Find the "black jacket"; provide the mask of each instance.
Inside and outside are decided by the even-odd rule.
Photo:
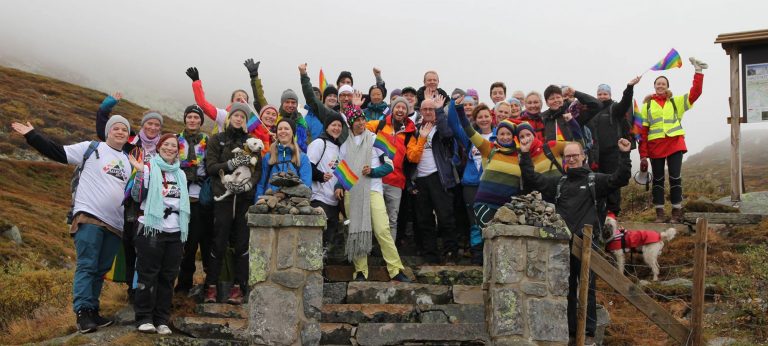
[[[567,123],[563,118],[563,115],[567,110],[570,103],[565,102],[563,106],[556,110],[549,109],[541,114],[541,118],[544,125],[544,141],[557,140],[556,124],[560,128],[564,138],[567,141],[573,141],[575,136],[571,132],[570,128]],[[576,91],[574,95],[585,108],[576,119],[579,125],[583,126],[589,122],[598,112],[601,108],[599,101],[594,97],[578,91]]]
[[[205,161],[207,174],[212,178],[212,191],[214,196],[220,196],[224,194],[226,190],[220,179],[219,171],[222,170],[226,174],[233,172],[229,168],[227,162],[235,156],[231,151],[236,148],[243,148],[246,141],[250,136],[239,129],[229,127],[224,132],[218,133],[210,137],[207,144]],[[260,178],[262,170],[262,159],[260,154],[255,168],[252,169],[251,182],[253,188],[251,190],[238,194],[238,199],[242,198],[246,198],[248,203],[252,203],[253,197],[255,192],[255,188]],[[229,196],[224,200],[232,200],[234,196]]]
[[[459,181],[459,177],[452,161],[455,143],[453,132],[450,127],[443,107],[436,108],[436,130],[432,140],[432,150],[439,177],[444,189],[450,189],[457,185]],[[416,133],[419,132],[423,123],[417,126]]]
[[[602,109],[597,114],[587,125],[591,131],[594,142],[593,148],[596,152],[603,153],[618,151],[617,143],[620,138],[626,138],[630,140],[630,135],[631,113],[627,113],[629,112],[633,95],[633,86],[628,84],[619,103],[612,100],[603,101],[601,104]]]
[[[555,202],[557,212],[563,219],[572,233],[581,236],[584,224],[592,224],[597,231],[605,216],[605,210],[597,211],[588,184],[588,175],[592,172],[583,166],[579,168],[568,169],[566,173],[566,179],[561,188],[559,199]],[[562,178],[555,176],[548,176],[535,172],[529,153],[522,153],[520,160],[520,165],[524,186],[540,191],[545,199],[554,200],[557,192],[557,186]],[[610,193],[627,185],[631,176],[631,160],[628,152],[620,154],[620,163],[618,169],[612,174],[595,173],[595,192],[598,199],[604,198]]]

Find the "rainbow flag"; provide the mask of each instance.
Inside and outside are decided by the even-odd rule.
[[[394,159],[396,151],[396,148],[383,132],[379,132],[376,137],[373,147],[381,150],[388,155],[389,159]]]
[[[680,56],[678,52],[673,48],[667,54],[664,58],[650,68],[650,70],[657,71],[666,70],[674,68],[678,68],[682,66],[682,61]]]
[[[321,96],[324,92],[324,91],[328,84],[323,72],[322,68],[321,67],[319,74],[319,87],[321,94]]]
[[[125,282],[126,272],[126,263],[124,250],[124,246],[119,246],[118,251],[113,260],[113,263],[110,271],[105,274],[103,278],[110,281],[115,282]]]
[[[556,130],[556,141],[565,141],[565,139],[561,129],[557,123],[558,122],[555,122]]]
[[[339,163],[334,171],[334,174],[337,178],[339,182],[345,190],[349,190],[356,184],[359,179],[348,165],[345,160],[343,160]]]
[[[640,141],[641,137],[641,132],[643,127],[642,124],[642,120],[639,108],[637,102],[633,98],[633,102],[632,127],[631,132],[634,136],[637,141]]]
[[[262,123],[258,115],[254,113],[251,113],[248,118],[247,125],[247,131],[248,133],[252,133],[260,126],[262,126]]]

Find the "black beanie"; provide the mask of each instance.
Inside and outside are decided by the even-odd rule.
[[[205,118],[203,110],[196,104],[193,104],[186,107],[183,116],[183,121],[185,125],[186,123],[186,115],[190,113],[195,113],[199,115],[201,120],[201,127],[204,123]]]
[[[322,97],[322,102],[324,102],[327,97],[328,96],[332,94],[338,96],[338,91],[336,87],[332,86],[327,86],[324,91]]]
[[[282,118],[281,120],[276,123],[275,128],[281,123],[284,122],[288,123],[292,130],[293,135],[295,138],[296,134],[296,123],[285,118]]]
[[[330,126],[332,122],[337,121],[341,122],[342,127],[344,125],[344,121],[343,117],[339,114],[335,112],[331,112],[327,117],[324,123],[324,130],[327,132],[328,127]]]
[[[349,78],[352,84],[354,84],[354,80],[353,80],[351,72],[347,71],[342,71],[337,79],[336,83],[337,85],[341,85],[341,80],[345,78]]]

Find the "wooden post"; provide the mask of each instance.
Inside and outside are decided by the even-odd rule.
[[[590,264],[592,237],[592,225],[584,225],[583,234],[583,241],[585,245],[581,250],[581,261],[578,298],[578,317],[576,340],[576,345],[584,345],[585,343],[586,324],[587,314]]]
[[[703,316],[705,292],[705,281],[706,265],[707,243],[708,223],[707,219],[699,218],[696,223],[696,231],[697,237],[695,246],[694,259],[693,291],[692,294],[692,311],[691,326],[692,332],[691,345],[696,346],[704,345],[703,330]]]
[[[740,131],[741,117],[740,110],[741,106],[740,95],[739,57],[740,55],[737,45],[732,45],[727,51],[730,58],[730,79],[731,95],[729,99],[731,114],[730,118],[731,134],[731,201],[735,203],[740,202],[742,183],[740,148]]]

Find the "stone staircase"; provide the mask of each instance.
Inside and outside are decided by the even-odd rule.
[[[385,267],[375,266],[370,268],[368,281],[362,282],[349,281],[352,277],[354,270],[351,266],[341,265],[325,266],[325,277],[328,282],[324,284],[324,294],[321,318],[322,344],[329,345],[482,345],[487,343],[488,337],[484,323],[485,317],[482,287],[482,266],[415,266],[411,276],[415,283],[390,282]]]

